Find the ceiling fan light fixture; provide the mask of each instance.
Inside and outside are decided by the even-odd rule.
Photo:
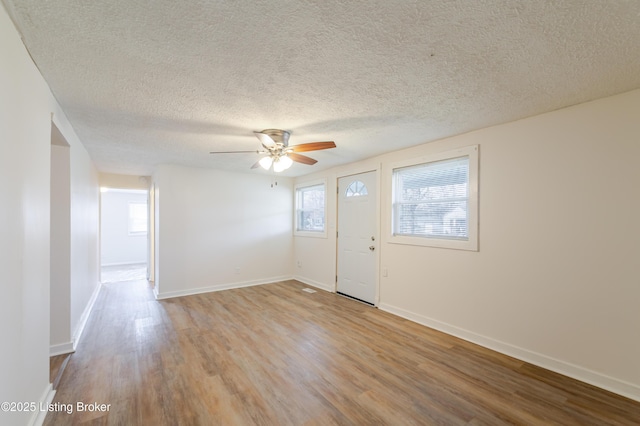
[[[293,162],[290,158],[286,156],[282,156],[275,159],[273,163],[273,168],[274,172],[281,172],[287,169],[291,166]]]
[[[259,162],[260,166],[266,170],[269,170],[273,162],[273,160],[270,156],[266,156],[259,160]]]
[[[240,150],[232,151],[211,151],[210,154],[248,153],[252,152],[264,156],[250,166],[251,170],[260,167],[268,171],[272,168],[274,172],[278,173],[288,169],[295,162],[307,165],[314,165],[318,161],[310,157],[300,154],[300,152],[305,152],[329,149],[337,147],[334,141],[311,142],[290,146],[288,144],[290,135],[289,131],[277,129],[266,129],[259,132],[253,131],[260,141],[262,148],[255,151],[244,151]]]
[[[280,157],[280,161],[279,162],[281,163],[285,170],[291,167],[293,163],[293,160],[286,155]]]

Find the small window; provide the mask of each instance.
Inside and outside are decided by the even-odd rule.
[[[423,159],[430,161],[393,168],[392,242],[450,248],[477,250],[477,146]]]
[[[319,236],[326,236],[325,217],[325,182],[322,183],[296,187],[296,234],[300,235]]]
[[[129,202],[128,231],[129,235],[147,235],[147,203],[135,202]]]
[[[347,187],[345,194],[346,197],[363,196],[367,195],[368,194],[366,186],[363,182],[357,180],[353,182]]]

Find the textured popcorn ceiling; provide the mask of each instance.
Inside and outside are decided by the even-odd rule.
[[[211,150],[249,150],[259,148],[252,131],[278,127],[292,131],[291,144],[334,139],[337,149],[308,153],[320,162],[313,166],[295,164],[286,174],[294,176],[484,127],[502,123],[640,87],[640,2],[632,0],[518,1],[288,0],[148,0],[2,0],[23,36],[24,42],[100,171],[129,174],[150,174],[157,164],[167,163],[261,173],[248,168],[258,159],[254,154],[208,155]]]

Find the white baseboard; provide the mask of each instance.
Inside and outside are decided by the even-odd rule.
[[[445,323],[387,304],[379,304],[379,309],[426,326],[518,359],[592,385],[640,402],[640,386],[601,374],[573,364],[522,348],[503,342]]]
[[[335,292],[335,289],[333,285],[329,285],[313,280],[304,277],[298,276],[294,276],[293,279],[294,279],[305,284],[324,290],[328,292]]]
[[[48,412],[47,410],[43,411],[40,411],[40,407],[48,407],[52,402],[56,392],[57,391],[53,390],[52,384],[48,384],[43,394],[38,402],[38,410],[34,412],[28,424],[31,426],[41,426],[43,423]]]
[[[76,348],[81,337],[91,312],[101,288],[101,283],[98,283],[94,291],[83,312],[70,342],[52,345],[50,347],[49,356],[54,356],[71,353],[75,352]]]
[[[80,340],[91,312],[102,286],[101,282],[98,282],[91,297],[86,306],[80,318],[80,320],[74,331],[72,338],[73,346],[73,350],[74,352]]]
[[[49,356],[55,356],[64,354],[73,353],[75,350],[75,346],[73,341],[66,342],[66,343],[51,345],[50,347]]]
[[[172,298],[218,291],[260,285],[269,284],[293,279],[293,276],[282,276],[278,277],[274,277],[265,279],[240,282],[235,283],[221,284],[212,286],[168,292],[158,292],[156,288],[154,288],[154,293],[157,300],[160,300]]]

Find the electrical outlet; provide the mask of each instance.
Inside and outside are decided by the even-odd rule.
[[[297,263],[297,267],[300,268],[302,267],[302,264],[300,260],[298,260]]]
[[[240,274],[240,267],[236,267],[235,270],[235,274]]]
[[[388,277],[388,272],[387,268],[383,268],[382,271],[382,276],[384,277]]]

